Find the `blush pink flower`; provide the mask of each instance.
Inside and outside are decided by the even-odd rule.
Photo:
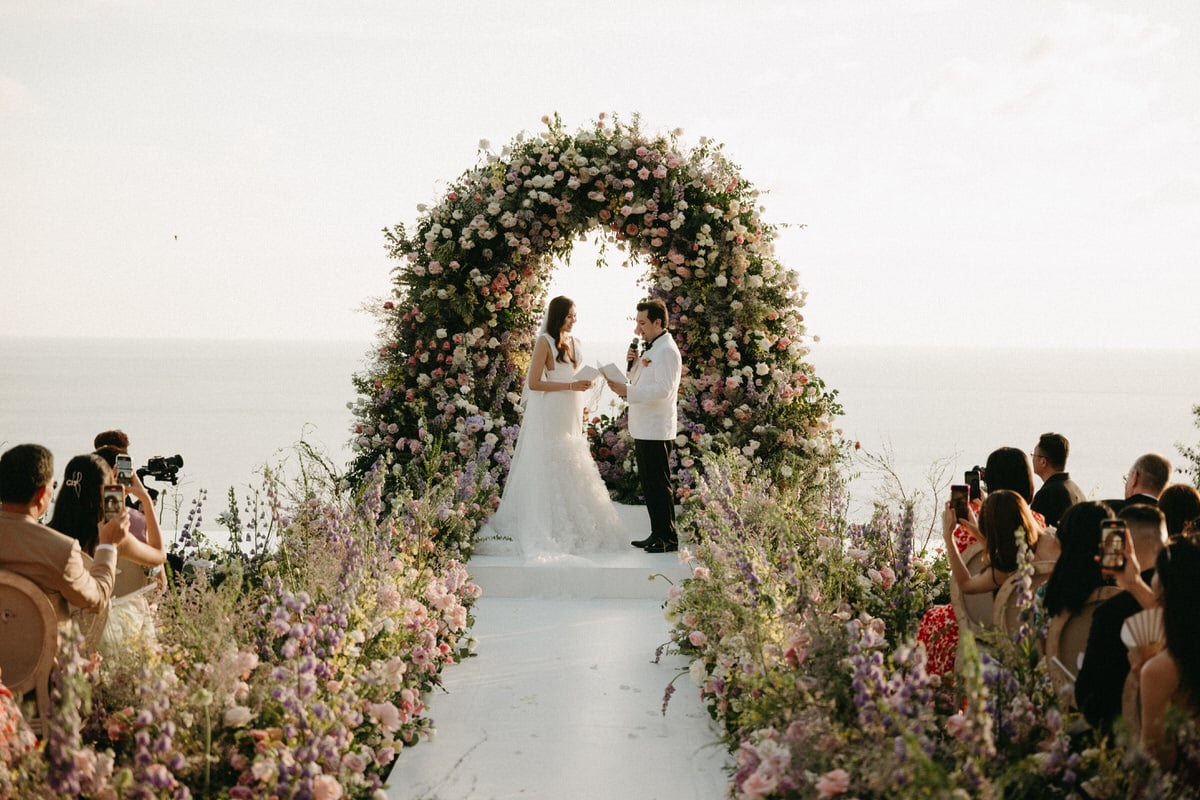
[[[369,709],[370,714],[377,720],[381,728],[388,732],[393,732],[401,726],[402,722],[400,713],[396,706],[390,702],[370,704]]]
[[[840,768],[831,771],[822,776],[817,783],[818,797],[823,799],[833,797],[844,793],[848,790],[850,777],[846,771]]]
[[[343,795],[343,790],[340,784],[334,776],[322,774],[315,777],[312,786],[314,800],[339,800]]]
[[[704,633],[698,630],[694,630],[689,633],[688,640],[694,647],[702,647],[706,641],[706,637]]]

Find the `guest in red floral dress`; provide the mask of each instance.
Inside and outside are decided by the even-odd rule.
[[[954,668],[958,643],[958,625],[951,604],[933,606],[924,615],[919,626],[917,640],[925,645],[927,654],[927,671],[931,674],[949,674]],[[1028,505],[1033,495],[1033,473],[1028,459],[1021,449],[1003,446],[989,455],[982,478],[989,491],[1007,490],[1017,493]],[[977,501],[971,501],[969,519],[956,521],[947,537],[947,558],[952,545],[961,563],[961,555],[973,541],[983,541],[976,519],[981,507]],[[1042,542],[1043,550],[1049,555],[1056,556],[1056,540]],[[1038,532],[1045,526],[1044,518],[1036,512],[1029,512]],[[1037,537],[1037,532],[1028,532],[1032,536]]]

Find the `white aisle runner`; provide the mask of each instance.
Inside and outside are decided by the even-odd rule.
[[[446,693],[436,691],[426,700],[438,731],[434,738],[400,754],[390,777],[391,800],[505,800],[509,798],[582,798],[592,800],[719,800],[724,796],[728,758],[688,676],[681,676],[665,718],[661,712],[663,690],[688,661],[675,655],[652,664],[655,647],[667,640],[668,628],[660,607],[670,585],[664,580],[646,581],[653,572],[669,572],[675,580],[683,571],[674,555],[645,555],[631,549],[631,555],[577,568],[583,599],[573,595],[560,578],[551,581],[553,588],[545,597],[536,565],[524,568],[524,593],[509,562],[493,573],[510,597],[488,595],[489,563],[470,564],[485,593],[475,608],[478,655],[444,672]],[[638,598],[624,588],[635,583],[617,574],[632,569],[640,574]],[[615,597],[596,596],[598,586],[610,586]]]

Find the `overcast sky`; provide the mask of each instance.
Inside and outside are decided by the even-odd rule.
[[[417,219],[417,204],[437,200],[448,182],[475,163],[478,140],[502,144],[556,110],[572,130],[603,113],[640,114],[647,129],[684,128],[684,144],[715,137],[765,195],[765,220],[784,225],[777,252],[809,291],[809,329],[828,343],[1200,347],[1200,11],[1194,2],[711,2],[481,3],[369,0],[335,3],[0,0],[0,335],[372,339],[375,325],[358,307],[390,286],[381,227]],[[627,298],[637,295],[634,270],[595,270],[576,257],[560,288],[580,298],[581,315],[624,339]]]

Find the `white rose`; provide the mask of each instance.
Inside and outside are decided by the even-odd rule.
[[[725,287],[728,283],[728,279],[723,275],[718,275],[715,279],[715,284],[719,287]]]
[[[244,706],[236,705],[226,709],[224,716],[224,721],[227,726],[232,727],[242,727],[249,724],[253,720],[254,716],[250,709]]]

